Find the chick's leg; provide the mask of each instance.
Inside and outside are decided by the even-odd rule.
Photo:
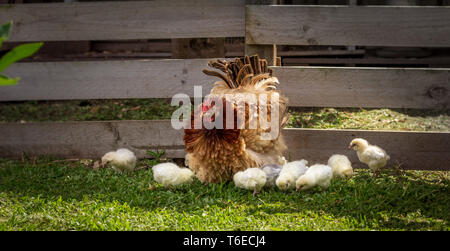
[[[256,186],[254,189],[253,196],[256,197],[257,195],[258,193],[259,195],[259,192]]]
[[[380,174],[379,171],[379,169],[375,169],[372,176],[374,178],[378,178]]]

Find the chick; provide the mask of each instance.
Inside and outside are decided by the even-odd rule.
[[[345,155],[335,154],[330,157],[328,161],[328,165],[332,168],[333,173],[333,177],[349,178],[354,175],[353,174],[353,169],[350,161]]]
[[[135,154],[131,151],[125,148],[121,148],[116,151],[112,151],[105,154],[102,158],[102,166],[103,166],[109,163],[114,170],[121,172],[129,172],[134,171],[134,170],[136,163],[136,158]]]
[[[276,184],[279,189],[283,190],[294,189],[296,180],[306,172],[308,168],[306,165],[308,164],[308,161],[301,159],[303,160],[290,162],[283,166],[282,170],[280,172],[279,176],[276,181]]]
[[[367,164],[368,166],[374,172],[373,176],[378,175],[379,169],[385,166],[390,157],[384,150],[379,147],[374,145],[370,145],[367,140],[361,138],[357,138],[352,140],[348,147],[356,151],[359,160],[363,163]]]
[[[186,168],[179,168],[176,164],[172,163],[162,163],[152,167],[154,178],[157,182],[161,184],[165,187],[171,187],[176,186],[187,183],[191,183],[193,181],[194,173],[190,169]]]
[[[265,172],[267,178],[265,186],[267,187],[276,185],[276,180],[278,177],[282,168],[282,166],[274,164],[268,164],[261,167],[260,168],[261,170]]]
[[[244,171],[240,171],[234,174],[233,179],[234,182],[237,187],[254,191],[253,195],[255,196],[262,188],[266,183],[267,178],[265,172],[258,168],[249,168]]]
[[[316,164],[308,168],[308,169],[304,175],[297,179],[296,184],[296,190],[307,190],[312,188],[316,186],[320,186],[322,188],[328,188],[328,187],[333,176],[333,172],[331,167],[327,165]]]
[[[279,158],[279,163],[282,165],[284,165],[288,163],[284,156],[283,156]]]

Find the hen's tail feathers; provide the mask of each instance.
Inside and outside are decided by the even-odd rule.
[[[283,112],[284,115],[281,120],[280,126],[281,128],[285,128],[289,121],[290,115],[287,111],[287,107]]]
[[[259,77],[267,78],[272,76],[272,69],[268,69],[268,64],[266,59],[260,59],[258,55],[255,55],[250,57],[246,56],[245,57],[237,58],[233,61],[229,61],[218,59],[209,61],[208,66],[219,70],[223,72],[223,73],[218,72],[213,70],[203,69],[203,73],[207,75],[218,77],[222,79],[226,83],[228,87],[232,89],[253,82],[251,78],[261,75],[265,75]]]

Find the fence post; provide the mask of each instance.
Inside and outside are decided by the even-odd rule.
[[[259,54],[260,58],[265,58],[270,66],[277,65],[277,66],[281,66],[281,58],[277,57],[277,49],[276,44],[268,45],[251,44],[247,44],[247,39],[245,42],[245,55],[249,55],[250,56],[255,54]],[[282,1],[274,0],[258,1],[246,0],[246,4],[252,4],[267,5],[272,4],[274,5],[282,3]]]

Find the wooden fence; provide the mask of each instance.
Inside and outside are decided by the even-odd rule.
[[[277,59],[275,44],[284,45],[406,46],[439,47],[450,47],[450,7],[370,6],[309,6],[245,5],[245,1],[176,0],[168,1],[100,2],[0,5],[0,23],[13,19],[15,24],[11,41],[63,41],[219,37],[246,37],[246,54],[257,53],[268,58]],[[169,98],[178,93],[193,95],[193,85],[202,85],[204,95],[209,91],[215,79],[200,72],[206,65],[207,59],[172,59],[168,60],[115,60],[17,63],[7,70],[5,74],[22,77],[18,86],[3,87],[0,91],[0,101],[96,99],[136,98]],[[271,66],[280,81],[280,88],[290,99],[289,106],[334,107],[413,108],[450,108],[450,79],[449,68],[404,68]],[[185,154],[182,139],[182,131],[172,129],[169,121],[106,121],[90,122],[0,123],[0,157],[18,157],[24,152],[30,155],[48,154],[66,158],[81,157],[97,158],[107,151],[120,147],[128,147],[143,158],[146,149],[165,149],[169,158],[183,158]],[[438,132],[290,129],[284,129],[289,150],[288,155],[291,159],[306,158],[312,163],[325,161],[332,153],[343,153],[350,157],[356,167],[362,167],[347,146],[353,137],[363,137],[376,144],[382,145],[391,155],[392,163],[399,163],[405,169],[450,170],[450,133]]]

